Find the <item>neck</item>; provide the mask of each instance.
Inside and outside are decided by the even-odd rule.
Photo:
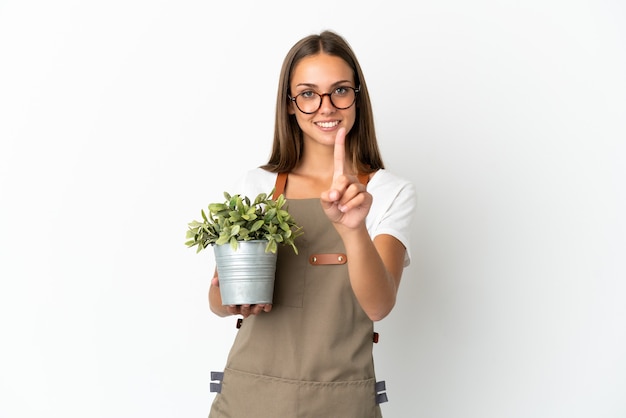
[[[328,176],[332,177],[334,173],[334,150],[333,146],[328,146],[320,144],[306,144],[303,150],[302,156],[295,167],[291,172],[307,176],[324,177]],[[344,166],[352,174],[356,174],[350,169],[352,166],[351,161],[346,160]]]

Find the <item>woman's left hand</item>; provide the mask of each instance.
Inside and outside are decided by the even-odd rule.
[[[258,315],[264,312],[270,312],[272,308],[272,303],[263,304],[255,304],[233,305],[223,305],[220,307],[227,312],[223,316],[227,314],[232,315],[242,315],[244,319],[252,315]],[[219,288],[219,278],[216,270],[214,276],[211,281],[212,288]],[[221,293],[220,295],[220,301],[221,299]]]
[[[365,185],[361,184],[356,176],[347,174],[344,169],[345,161],[345,141],[346,131],[342,127],[338,132],[335,139],[334,154],[334,168],[333,181],[330,189],[322,193],[321,198],[321,204],[327,216],[334,224],[343,226],[352,229],[356,228],[362,224],[369,212],[372,202],[372,196],[366,189]]]

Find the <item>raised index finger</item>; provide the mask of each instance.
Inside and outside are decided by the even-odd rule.
[[[345,128],[340,128],[337,133],[335,140],[334,151],[334,170],[333,179],[336,180],[340,176],[344,174],[345,150],[345,140],[346,132]]]

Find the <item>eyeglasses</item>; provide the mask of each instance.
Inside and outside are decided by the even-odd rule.
[[[304,91],[293,97],[288,95],[289,99],[296,104],[296,106],[302,113],[309,114],[317,112],[321,107],[324,96],[328,96],[332,105],[337,109],[342,110],[350,108],[355,103],[357,94],[360,90],[360,88],[356,88],[344,86],[335,88],[331,93],[320,94],[311,90]]]

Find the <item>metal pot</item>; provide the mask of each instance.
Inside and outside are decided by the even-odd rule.
[[[264,251],[268,241],[262,240],[254,240],[250,241],[240,241],[238,250],[234,251],[229,244],[219,245],[214,245],[214,252],[218,273],[221,297],[223,305],[231,305],[272,303],[275,275],[277,254]]]

